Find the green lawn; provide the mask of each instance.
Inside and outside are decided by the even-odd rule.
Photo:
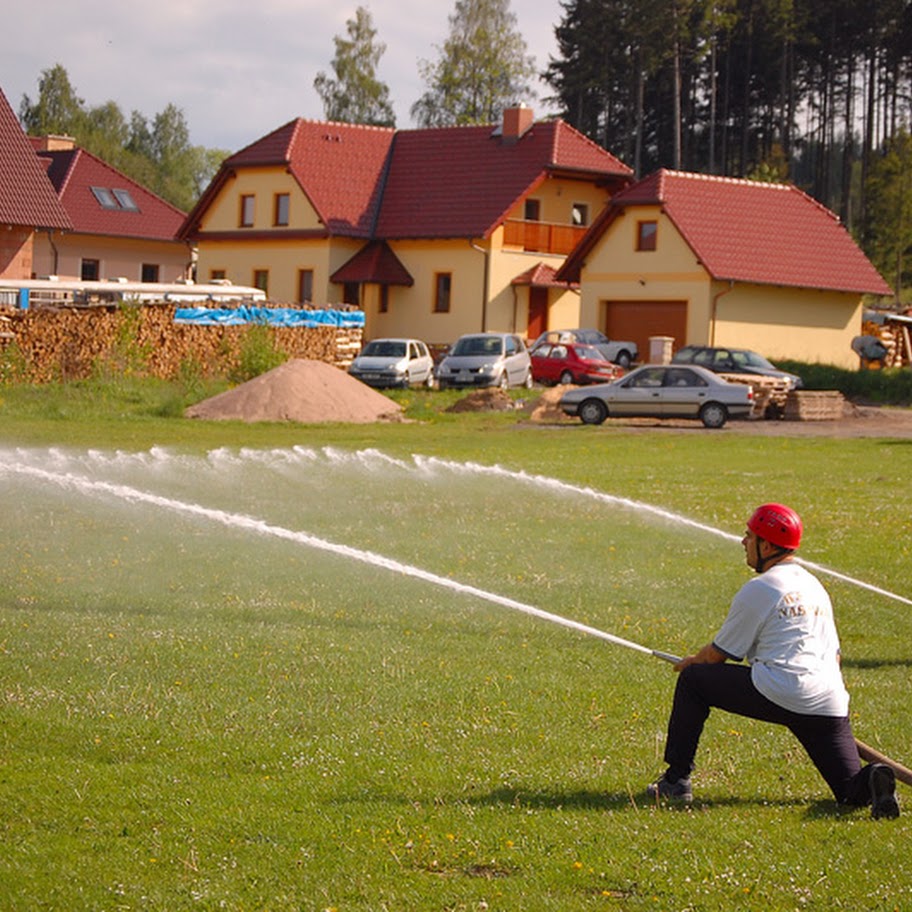
[[[794,740],[778,729],[715,713],[701,745],[691,810],[651,807],[642,789],[658,772],[674,674],[666,663],[460,591],[468,585],[653,647],[681,653],[710,639],[747,571],[736,540],[753,505],[772,498],[794,504],[807,522],[805,558],[908,598],[909,516],[903,497],[912,465],[910,441],[759,438],[720,431],[527,426],[515,415],[446,415],[427,394],[406,394],[414,424],[358,426],[246,425],[182,421],[173,389],[126,385],[122,388],[0,389],[0,802],[4,851],[0,855],[0,909],[111,910],[549,910],[912,909],[909,815],[883,822],[836,806]],[[836,605],[857,737],[908,764],[912,761],[912,710],[908,700],[912,623],[908,604],[824,575]],[[641,503],[696,521],[723,535],[657,515]],[[350,555],[313,548],[312,539],[358,550]],[[402,567],[436,575],[437,583],[401,572]]]

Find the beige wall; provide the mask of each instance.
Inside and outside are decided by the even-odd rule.
[[[269,274],[268,294],[271,300],[290,303],[297,302],[299,270],[313,270],[314,303],[318,305],[341,303],[343,291],[342,286],[330,283],[329,277],[363,246],[363,242],[345,239],[303,239],[247,240],[240,238],[236,240],[217,240],[205,239],[200,243],[197,276],[200,282],[210,282],[214,271],[224,272],[225,277],[235,284],[252,285],[256,270],[267,270]]]
[[[709,277],[675,227],[658,207],[643,207],[636,214],[621,218],[612,223],[587,259],[581,273],[580,326],[599,328],[600,302],[607,300],[687,301],[689,340],[703,333],[709,310]],[[658,226],[656,251],[636,251],[638,225],[639,221],[656,221]]]
[[[687,301],[687,338],[677,344],[710,344],[753,349],[774,360],[783,358],[833,364],[850,368],[858,365],[850,346],[852,338],[860,333],[862,304],[858,295],[783,287],[713,282],[669,219],[656,207],[643,207],[620,218],[610,226],[587,259],[581,272],[580,325],[599,327],[600,301],[609,300]],[[658,224],[657,250],[649,252],[636,250],[637,222],[654,219]]]
[[[525,213],[525,199],[537,199],[540,203],[540,221],[568,225],[572,224],[573,205],[577,203],[585,204],[588,208],[588,225],[592,222],[609,200],[609,195],[605,190],[587,182],[569,180],[564,178],[547,178],[518,203],[508,214],[507,218],[523,220]]]
[[[228,231],[245,230],[240,227],[240,200],[243,195],[255,196],[254,224],[250,230],[272,229],[274,225],[274,196],[279,193],[289,193],[289,229],[305,230],[322,228],[315,210],[295,179],[286,172],[273,168],[244,168],[225,183],[216,198],[205,211],[201,225],[202,231]]]
[[[863,304],[860,298],[853,294],[803,289],[771,287],[745,284],[736,286],[729,292],[726,284],[716,303],[715,340],[712,344],[753,349],[762,353],[772,360],[787,359],[836,365],[848,369],[858,368],[858,358],[851,348],[852,339],[861,333]]]
[[[188,276],[192,252],[186,243],[136,239],[126,239],[73,233],[53,235],[53,246],[46,232],[35,233],[33,265],[34,276],[57,275],[62,278],[81,279],[83,258],[99,260],[99,279],[125,278],[131,281],[140,281],[142,277],[142,264],[153,264],[159,266],[159,282],[175,282]]]

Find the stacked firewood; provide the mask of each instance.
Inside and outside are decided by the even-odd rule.
[[[45,307],[22,310],[7,308],[0,310],[0,360],[15,358],[21,379],[36,382],[83,379],[104,368],[137,375],[168,379],[176,378],[191,365],[206,375],[228,375],[238,364],[251,326],[207,326],[174,322],[174,305],[157,304],[131,307],[102,306],[89,308]],[[346,368],[361,347],[362,328],[339,328],[330,326],[314,328],[296,327],[268,327],[274,346],[292,358],[320,360]]]
[[[753,392],[753,403],[751,411],[751,418],[774,417],[779,417],[784,409],[789,390],[789,382],[783,379],[751,374],[724,373],[720,374],[726,381],[751,385]]]
[[[900,367],[912,364],[912,341],[908,322],[886,319],[882,323],[873,321],[864,321],[862,327],[862,335],[872,337],[878,340],[886,351],[882,359],[876,361],[867,361],[862,366],[869,367]]]

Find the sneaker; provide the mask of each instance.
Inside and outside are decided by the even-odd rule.
[[[898,801],[895,792],[895,775],[893,770],[885,764],[872,764],[870,778],[871,804],[871,815],[873,819],[888,818],[897,818],[900,813]]]
[[[654,800],[666,799],[678,801],[689,804],[694,800],[690,778],[681,778],[674,781],[668,780],[664,775],[657,780],[647,786],[647,795]]]

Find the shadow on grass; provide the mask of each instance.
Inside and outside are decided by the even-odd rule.
[[[728,808],[737,809],[753,808],[764,809],[804,809],[803,819],[808,820],[832,819],[856,815],[860,812],[868,813],[866,808],[853,808],[840,805],[832,799],[810,799],[798,797],[765,798],[745,796],[729,796],[716,798],[696,796],[690,805],[674,802],[658,803],[646,795],[644,789],[636,793],[587,790],[570,791],[512,788],[501,787],[480,795],[437,796],[426,803],[486,807],[508,807],[522,809],[565,811],[643,811],[654,807],[670,812],[689,813]],[[395,795],[362,794],[336,797],[332,803],[343,804],[364,801],[420,806],[427,802],[423,797]]]
[[[912,668],[912,657],[905,658],[863,659],[849,659],[843,658],[841,666],[859,669],[875,669],[895,667],[907,667]]]

